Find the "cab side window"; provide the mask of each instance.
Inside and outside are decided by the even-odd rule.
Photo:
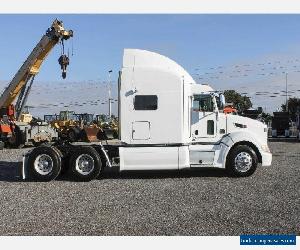
[[[193,106],[193,111],[204,112],[213,112],[214,110],[214,106],[212,98],[210,95],[194,95]]]

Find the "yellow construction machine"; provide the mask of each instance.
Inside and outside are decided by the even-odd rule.
[[[100,139],[105,140],[117,139],[119,136],[119,129],[118,131],[119,126],[118,119],[114,117],[109,119],[107,119],[101,115],[96,115],[96,122],[98,127],[103,131],[101,135]]]
[[[63,110],[65,111],[60,111],[59,115],[44,115],[44,121],[50,123],[50,124],[58,133],[59,138],[63,140],[76,141],[80,132],[78,119],[77,121],[74,111]]]
[[[56,129],[61,140],[66,141],[72,142],[79,141],[92,142],[99,141],[99,135],[102,131],[93,120],[93,114],[84,113],[82,114],[77,114],[73,111],[64,110],[66,111],[60,111],[60,115],[45,115],[43,120],[50,123],[52,127]]]

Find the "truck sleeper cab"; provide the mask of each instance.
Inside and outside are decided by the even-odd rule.
[[[170,59],[159,54],[143,50],[131,49],[125,49],[123,59],[123,65],[119,75],[118,92],[119,98],[119,119],[120,143],[116,145],[92,145],[88,146],[62,145],[53,146],[51,150],[56,152],[59,164],[69,169],[73,175],[82,180],[89,180],[98,176],[105,166],[111,166],[114,158],[119,160],[120,171],[133,170],[173,170],[204,167],[225,168],[232,174],[236,176],[248,176],[252,174],[260,162],[264,166],[271,165],[272,156],[267,144],[267,126],[261,122],[231,114],[225,114],[219,110],[223,98],[208,85],[197,84],[189,74],[179,65]],[[24,161],[23,173],[29,172],[37,178],[44,179],[48,174],[41,176],[35,173],[46,165],[47,174],[53,165],[53,158],[44,156],[49,160],[38,161],[39,155],[47,155],[47,153],[33,153],[50,149],[33,149],[35,150],[25,156]]]

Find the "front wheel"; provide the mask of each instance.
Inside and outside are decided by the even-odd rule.
[[[239,177],[244,177],[252,175],[255,171],[257,167],[258,161],[257,155],[256,154],[252,148],[246,145],[238,145],[232,149],[227,158],[226,168],[229,173],[234,176]]]
[[[70,157],[69,162],[69,171],[72,176],[76,179],[80,181],[89,181],[99,176],[102,167],[100,155],[98,153],[93,147],[87,146],[81,146],[83,147],[78,147],[72,154]]]

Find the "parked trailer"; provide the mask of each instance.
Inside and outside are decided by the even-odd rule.
[[[289,113],[287,112],[273,112],[272,125],[272,137],[282,136],[289,137],[290,133],[290,122]]]
[[[42,181],[47,181],[55,179],[63,169],[79,180],[88,181],[101,175],[101,170],[118,163],[120,171],[135,170],[173,170],[199,168],[207,167],[227,169],[229,173],[240,177],[252,175],[260,162],[264,166],[270,166],[272,158],[267,142],[267,126],[261,122],[237,115],[225,114],[221,111],[225,101],[222,95],[215,92],[210,86],[197,84],[189,74],[178,64],[166,57],[152,52],[134,49],[125,49],[123,59],[123,65],[119,75],[118,86],[120,143],[116,145],[91,144],[87,145],[62,144],[49,147],[37,147],[24,156],[23,173],[23,179],[30,178]]]

